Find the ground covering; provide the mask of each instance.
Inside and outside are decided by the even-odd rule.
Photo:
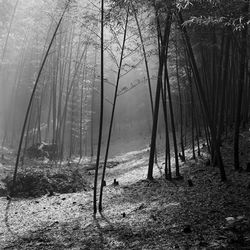
[[[92,212],[93,164],[89,164],[87,159],[82,161],[68,162],[51,166],[48,162],[28,161],[19,171],[20,181],[24,175],[40,178],[40,182],[31,182],[33,186],[38,187],[36,193],[22,192],[10,200],[6,200],[5,189],[13,169],[13,156],[11,152],[5,155],[0,167],[2,180],[1,184],[0,211],[0,249],[125,249],[250,249],[250,173],[245,170],[250,154],[250,134],[248,130],[241,133],[241,155],[243,171],[239,173],[234,171],[232,161],[232,138],[225,139],[222,146],[228,180],[227,182],[221,182],[218,168],[205,165],[207,158],[206,148],[202,149],[201,157],[195,160],[191,158],[191,150],[187,150],[188,161],[181,164],[181,173],[185,178],[181,180],[166,181],[164,177],[164,162],[163,155],[159,151],[158,164],[155,168],[155,181],[146,181],[148,157],[148,148],[120,155],[110,160],[106,181],[107,185],[104,190],[104,210],[94,218]],[[114,178],[118,181],[120,185],[113,186]],[[18,186],[21,190],[27,183]],[[188,180],[192,180],[192,186]]]

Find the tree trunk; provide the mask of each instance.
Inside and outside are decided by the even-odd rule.
[[[102,138],[103,122],[103,111],[104,91],[104,0],[102,0],[101,3],[101,85],[100,104],[100,114],[99,129],[99,133],[97,150],[97,154],[95,170],[94,185],[93,205],[94,216],[97,212],[97,190],[98,172],[99,164],[101,149]]]
[[[149,162],[148,170],[147,179],[152,180],[153,178],[154,154],[155,156],[156,139],[158,120],[159,106],[160,98],[160,94],[162,86],[162,79],[164,67],[164,63],[166,59],[168,48],[167,48],[170,31],[171,23],[172,13],[169,12],[167,17],[165,21],[164,38],[162,39],[160,51],[159,66],[158,72],[157,87],[156,85],[155,102],[154,109],[153,124],[151,138],[151,142]],[[159,31],[158,34],[160,34]]]
[[[208,105],[203,87],[202,88],[202,83],[194,55],[191,45],[190,40],[185,27],[186,26],[182,25],[184,21],[183,20],[181,12],[179,12],[178,15],[180,23],[180,25],[186,45],[187,50],[193,72],[195,79],[196,87],[201,99],[202,105],[202,111],[203,111],[210,129],[212,140],[212,147],[214,148],[217,159],[218,165],[220,169],[221,180],[226,182],[226,175],[221,155],[219,142],[217,140],[215,126],[211,117],[210,111]]]
[[[129,8],[128,6],[127,13],[125,24],[123,41],[121,51],[120,59],[117,77],[116,85],[115,90],[113,103],[111,117],[110,123],[108,136],[106,149],[104,163],[102,177],[100,190],[99,205],[99,210],[101,213],[102,209],[102,201],[103,191],[105,176],[106,168],[108,157],[110,143],[112,130],[113,126],[114,115],[115,111],[117,96],[118,88],[120,80],[120,75],[123,59],[123,57],[125,46],[127,31],[128,20],[129,14]]]
[[[23,140],[26,126],[28,119],[29,114],[32,104],[33,99],[35,95],[36,90],[41,74],[45,64],[47,58],[51,47],[55,38],[59,27],[68,8],[71,1],[69,0],[68,0],[62,14],[54,32],[47,50],[45,55],[44,57],[38,73],[33,89],[29,102],[24,120],[23,126],[20,139],[19,145],[17,153],[16,161],[15,166],[13,178],[13,184],[11,190],[11,195],[14,194],[15,190],[15,186],[19,161],[21,150]]]
[[[239,155],[239,133],[241,117],[241,112],[242,100],[243,90],[245,75],[246,64],[247,46],[247,41],[248,27],[246,23],[246,21],[244,21],[244,27],[241,33],[241,38],[240,59],[239,72],[238,93],[237,102],[235,118],[234,137],[234,164],[235,170],[240,170]],[[246,3],[244,9],[244,13],[248,13],[249,5],[249,3]]]

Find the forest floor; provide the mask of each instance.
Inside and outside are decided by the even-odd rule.
[[[233,170],[232,157],[232,139],[229,138],[223,142],[223,154],[228,178],[228,182],[221,182],[218,169],[204,164],[207,158],[206,149],[202,149],[202,156],[196,160],[188,159],[186,163],[181,163],[181,173],[185,178],[181,180],[165,181],[164,176],[164,164],[163,153],[158,156],[158,165],[154,169],[155,181],[146,181],[148,157],[148,149],[127,153],[112,159],[107,170],[106,181],[107,185],[104,189],[103,213],[93,217],[92,206],[93,195],[92,184],[94,171],[92,165],[84,164],[64,164],[53,168],[45,162],[28,161],[18,172],[40,175],[51,183],[56,176],[58,181],[31,193],[27,190],[18,197],[7,200],[5,190],[6,177],[13,173],[14,154],[6,150],[5,157],[0,162],[0,190],[2,194],[0,198],[0,249],[75,249],[106,250],[119,249],[143,249],[147,250],[160,249],[250,249],[250,174],[245,171],[238,173]],[[241,132],[241,153],[242,165],[245,169],[245,164],[250,161],[250,131]],[[59,191],[58,184],[63,185],[58,180],[66,179],[63,188]],[[114,178],[118,181],[120,185],[113,186]],[[71,185],[62,192],[66,182]],[[194,186],[189,186],[188,180],[192,180]],[[187,155],[191,155],[191,151],[187,150]],[[75,184],[82,181],[82,186]],[[34,182],[29,179],[31,187]],[[45,181],[38,184],[43,186]]]

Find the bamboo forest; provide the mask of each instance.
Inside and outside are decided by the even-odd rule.
[[[250,0],[0,0],[0,249],[25,250],[157,250],[250,249]]]

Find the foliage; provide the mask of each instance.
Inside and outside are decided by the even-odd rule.
[[[27,156],[34,159],[35,157],[36,159],[43,158],[48,158],[49,160],[53,160],[57,159],[57,149],[58,151],[57,145],[53,144],[38,143],[34,145],[33,145],[27,149]]]
[[[232,26],[233,30],[237,31],[241,31],[245,25],[250,23],[250,19],[249,14],[244,9],[248,3],[247,1],[237,0],[230,0],[228,1],[222,0],[218,1],[184,1],[187,6],[183,7],[185,13],[189,13],[189,17],[187,21],[185,21],[184,25],[199,25],[206,26],[210,25],[215,26],[215,25],[228,26]]]
[[[68,167],[68,169],[58,169],[57,172],[55,170],[46,172],[39,169],[35,171],[31,169],[28,171],[22,171],[17,174],[16,184],[15,188],[16,190],[15,197],[22,197],[29,198],[40,197],[46,194],[50,195],[54,195],[56,193],[64,194],[65,193],[73,193],[85,190],[85,191],[89,189],[89,184],[84,176],[80,173],[78,169],[74,167]],[[8,176],[2,180],[5,183],[7,190],[10,190],[12,185],[12,176]]]
[[[5,247],[31,249],[42,248],[51,249],[75,248],[98,249],[138,249],[142,248],[149,249],[162,249],[187,248],[201,249],[205,248],[212,249],[240,249],[249,248],[249,220],[250,216],[249,191],[247,184],[250,180],[250,176],[245,173],[235,173],[232,169],[231,143],[228,139],[224,153],[228,166],[227,170],[230,176],[231,181],[227,183],[221,183],[217,168],[203,166],[202,160],[196,161],[189,159],[181,168],[184,180],[167,181],[162,178],[158,178],[152,182],[143,180],[146,170],[147,156],[143,150],[133,154],[122,155],[123,160],[121,164],[111,169],[106,179],[107,185],[105,189],[105,212],[94,219],[91,212],[92,197],[91,192],[82,192],[67,194],[57,194],[50,197],[42,197],[34,199],[13,199],[8,215],[8,221],[13,232],[21,236],[13,240],[13,236],[9,234],[8,228],[4,220],[4,213],[1,214],[1,242]],[[249,131],[243,131],[244,142],[241,148],[246,150],[249,146]],[[7,202],[0,198],[0,208],[4,211]],[[116,187],[112,185],[114,177],[119,180],[120,185]],[[195,186],[189,187],[187,181],[191,177]],[[63,179],[64,175],[58,174],[54,178]],[[205,148],[203,152],[205,158],[206,152]]]

